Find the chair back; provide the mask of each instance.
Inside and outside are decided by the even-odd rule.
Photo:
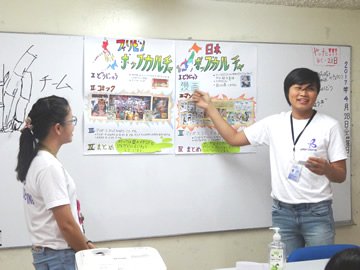
[[[314,260],[325,259],[330,258],[337,253],[345,249],[357,247],[359,247],[359,246],[352,244],[334,244],[332,245],[310,246],[302,248],[297,249],[290,253],[290,254],[287,259],[287,262],[294,262],[299,261]]]

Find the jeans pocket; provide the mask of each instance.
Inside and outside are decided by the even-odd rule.
[[[279,201],[275,200],[273,200],[272,205],[272,212],[275,212],[281,210],[281,207]]]
[[[31,249],[32,254],[39,255],[39,254],[43,254],[45,252],[45,248],[44,247],[36,246],[32,246]]]
[[[316,217],[328,216],[332,212],[331,205],[330,203],[320,203],[316,204],[315,203],[312,207],[311,205],[311,214]]]

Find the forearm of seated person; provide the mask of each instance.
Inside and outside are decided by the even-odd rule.
[[[71,210],[70,205],[63,205],[61,206],[55,207],[51,209],[54,215],[56,221],[65,239],[71,248],[77,251],[81,250],[88,249],[88,244],[87,246],[86,240],[80,228],[74,219]]]

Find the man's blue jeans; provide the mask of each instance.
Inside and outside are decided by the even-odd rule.
[[[33,260],[33,264],[36,270],[76,270],[75,263],[75,253],[73,249],[55,250],[51,249],[42,247],[33,247],[32,250]]]
[[[295,249],[306,246],[323,245],[333,244],[335,236],[335,228],[332,207],[332,201],[330,200],[317,203],[287,204],[274,199],[272,207],[272,223],[274,227],[280,227],[281,240],[286,244],[286,257]]]

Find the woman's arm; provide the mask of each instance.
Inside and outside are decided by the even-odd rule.
[[[87,241],[79,226],[76,221],[75,221],[71,211],[70,205],[64,205],[56,207],[51,209],[54,215],[56,221],[66,241],[73,250],[77,251],[84,250],[89,248]]]

